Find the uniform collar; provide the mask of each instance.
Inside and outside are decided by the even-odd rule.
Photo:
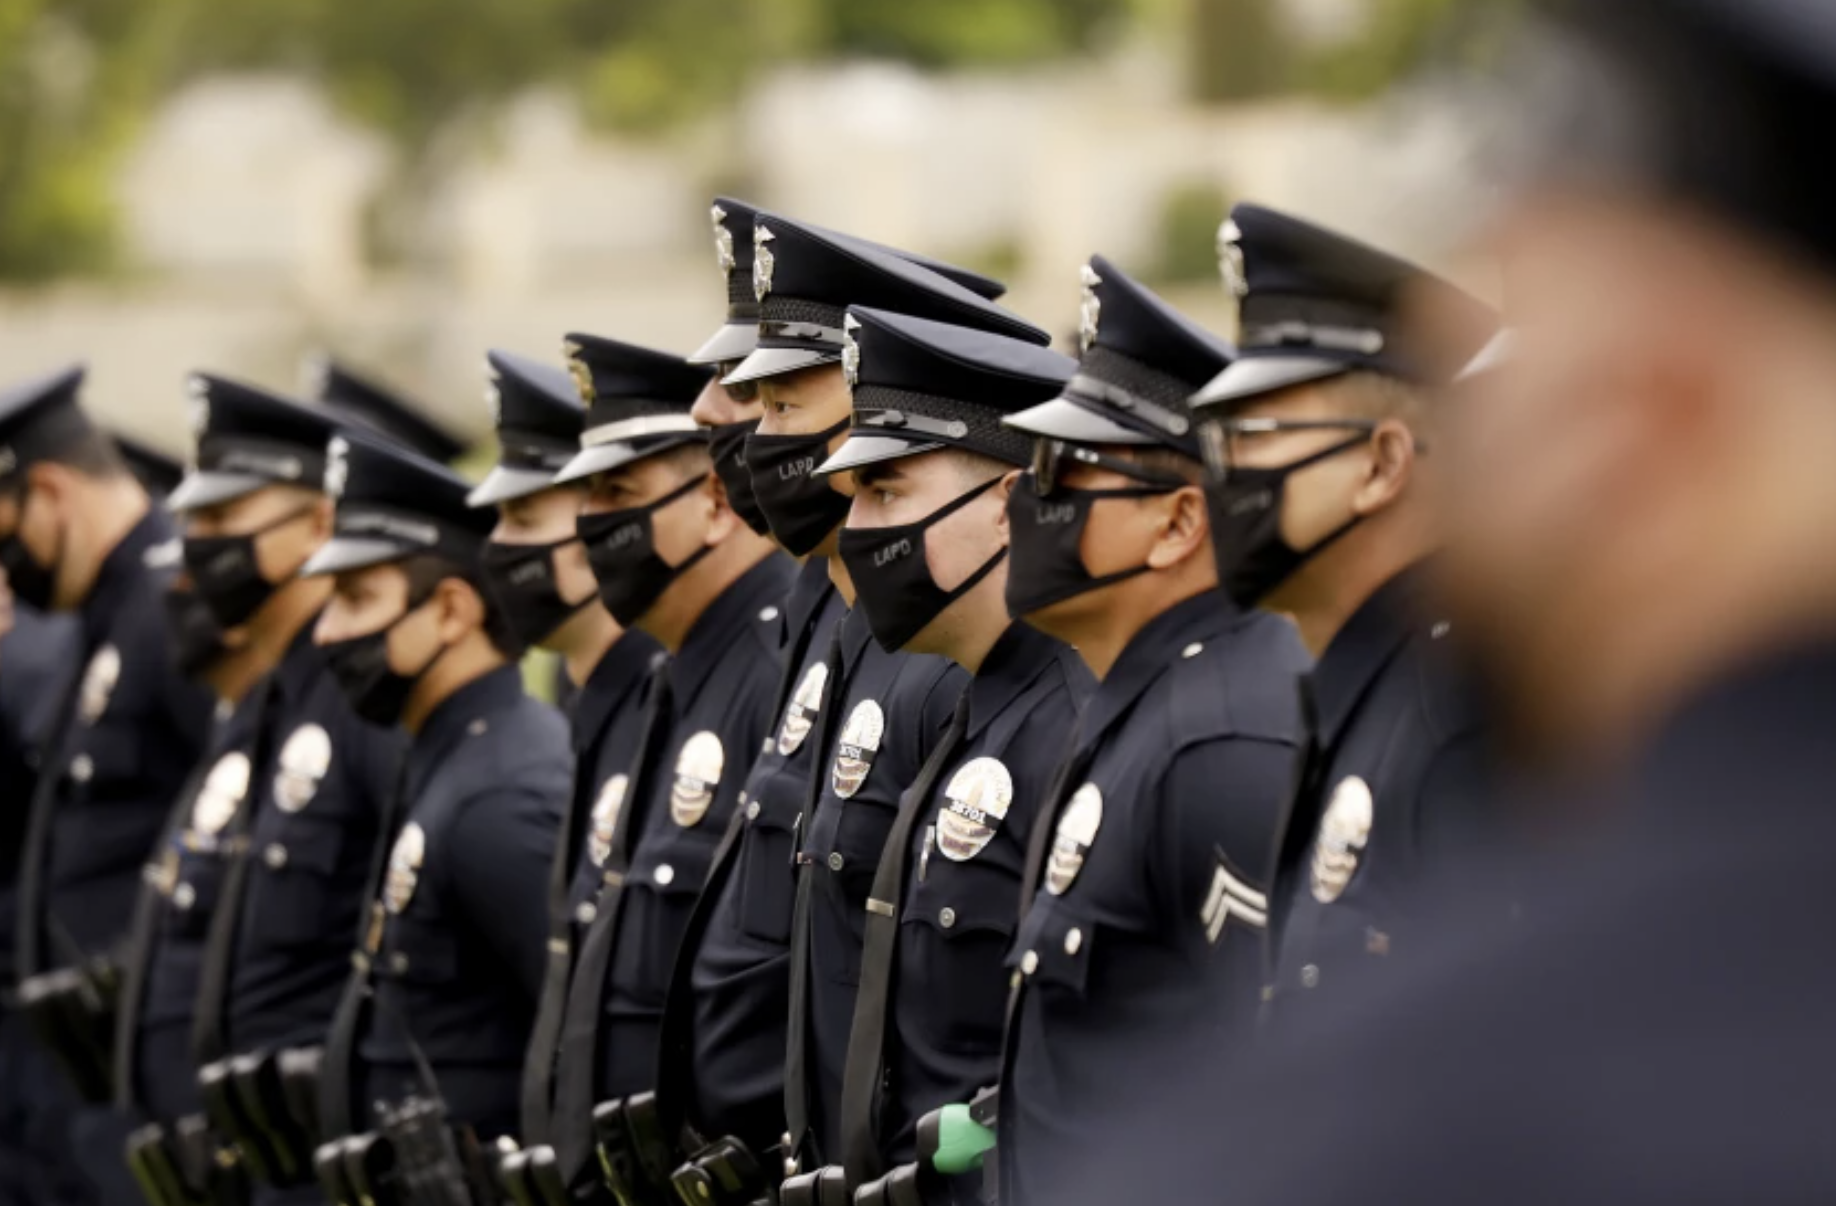
[[[442,760],[466,733],[481,734],[488,730],[489,718],[516,705],[524,696],[520,670],[513,662],[492,670],[466,684],[436,706],[420,732],[414,737],[410,751],[415,792],[435,764]]]
[[[670,679],[679,712],[687,709],[714,670],[733,653],[737,639],[747,626],[776,620],[788,592],[795,563],[781,553],[773,552],[730,584],[695,621],[675,657]]]
[[[661,649],[656,642],[634,628],[623,633],[597,662],[571,705],[572,748],[577,755],[595,740],[620,702],[641,688],[647,679],[652,660]]]
[[[303,624],[295,635],[274,672],[277,678],[281,695],[289,701],[298,701],[305,698],[317,678],[325,672],[323,657],[313,640],[316,617]]]
[[[990,650],[970,685],[970,711],[966,738],[972,741],[1016,699],[1036,681],[1056,659],[1066,652],[1062,643],[1021,622],[1015,621],[1010,624]]]
[[[800,633],[811,624],[837,592],[829,574],[829,560],[823,557],[812,557],[799,566],[784,606],[784,630],[786,638],[782,643],[788,646],[791,634]]]
[[[136,584],[147,574],[145,562],[147,551],[155,545],[177,538],[170,516],[154,504],[103,559],[91,590],[79,609],[90,648],[105,639],[117,611],[127,604]]]
[[[1180,602],[1153,619],[1135,635],[1092,696],[1081,725],[1082,739],[1087,745],[1122,716],[1153,683],[1180,658],[1187,647],[1221,635],[1243,618],[1215,588]]]
[[[1398,653],[1422,620],[1419,610],[1425,590],[1426,568],[1420,562],[1393,576],[1360,606],[1326,648],[1307,680],[1316,710],[1318,739],[1324,748],[1333,747],[1371,685]]]

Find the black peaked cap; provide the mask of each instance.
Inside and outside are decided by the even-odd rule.
[[[36,461],[55,457],[78,439],[94,429],[79,400],[86,373],[86,365],[76,364],[0,389],[0,482]]]
[[[552,485],[556,474],[577,454],[585,413],[569,372],[527,357],[494,350],[487,354],[488,383],[486,393],[500,449],[495,467],[468,496],[473,506],[487,506],[536,493]]]
[[[332,437],[327,449],[324,489],[335,501],[334,536],[312,556],[301,572],[308,576],[356,570],[425,554],[434,554],[464,566],[474,565],[497,519],[493,511],[467,505],[468,484],[450,469],[366,432],[347,429]]]
[[[338,425],[334,416],[247,383],[200,371],[187,378],[194,454],[185,477],[167,498],[168,507],[179,512],[217,505],[275,484],[320,490],[325,471],[325,449]]]
[[[556,483],[580,480],[681,444],[707,438],[690,413],[695,401],[712,377],[708,368],[691,364],[680,356],[606,338],[578,333],[567,335],[565,347],[571,373],[587,409],[577,455],[557,474]]]
[[[162,498],[171,493],[184,478],[186,469],[181,461],[143,441],[118,431],[111,431],[110,435],[134,475],[149,493]]]

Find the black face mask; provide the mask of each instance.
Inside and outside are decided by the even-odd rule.
[[[621,625],[629,627],[650,610],[669,585],[713,549],[706,545],[681,564],[672,567],[655,552],[654,513],[695,490],[707,479],[702,474],[652,503],[632,508],[579,516],[576,521],[577,534],[583,542],[597,582],[602,603]]]
[[[0,568],[5,570],[9,586],[16,599],[37,610],[49,610],[54,595],[58,563],[61,559],[63,538],[60,530],[58,552],[49,568],[40,564],[32,557],[16,531],[0,540]],[[18,509],[18,520],[22,525],[32,494],[28,488]]]
[[[1293,473],[1364,444],[1369,437],[1361,435],[1326,448],[1289,465],[1267,468],[1230,467],[1224,477],[1207,482],[1206,491],[1211,531],[1222,590],[1241,608],[1253,608],[1296,572],[1306,562],[1354,528],[1363,518],[1356,515],[1308,548],[1298,551],[1288,544],[1279,530],[1286,481]]]
[[[425,604],[423,600],[377,631],[319,646],[328,669],[358,716],[375,725],[392,728],[399,723],[414,687],[447,650],[443,645],[414,675],[402,675],[389,666],[387,642],[392,631]]]
[[[843,528],[839,540],[839,555],[848,571],[876,642],[890,654],[903,648],[950,605],[974,588],[1006,558],[1006,548],[999,551],[952,591],[945,591],[936,584],[927,562],[925,532],[987,491],[1001,479],[997,478],[979,485],[916,523],[868,529]]]
[[[1143,565],[1095,578],[1085,568],[1080,545],[1093,503],[1104,498],[1149,498],[1174,492],[1178,487],[1148,486],[1086,490],[1062,487],[1044,498],[1037,493],[1033,473],[1022,474],[1007,504],[1012,562],[1005,594],[1010,615],[1019,619],[1070,598],[1149,572],[1152,567]]]
[[[231,651],[223,641],[223,630],[202,597],[192,588],[168,587],[163,593],[166,629],[175,667],[187,678],[196,679]]]
[[[730,507],[757,535],[770,535],[770,526],[757,498],[746,456],[747,443],[759,424],[758,419],[715,426],[710,429],[709,446],[715,472],[724,487]]]
[[[485,583],[522,645],[536,645],[551,636],[567,621],[596,600],[592,592],[580,601],[570,602],[560,594],[554,566],[554,552],[580,539],[576,536],[545,544],[487,543],[480,559]]]
[[[235,628],[247,622],[276,591],[277,585],[268,581],[260,572],[257,547],[258,537],[302,518],[308,512],[302,508],[249,533],[209,537],[186,536],[183,541],[183,559],[197,593],[224,629]]]
[[[848,429],[850,421],[846,419],[825,431],[806,435],[749,435],[745,455],[756,500],[769,524],[771,534],[781,547],[796,557],[809,554],[843,521],[851,506],[851,499],[833,489],[813,472],[827,457],[827,443]]]

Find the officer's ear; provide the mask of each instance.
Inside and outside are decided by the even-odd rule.
[[[711,465],[696,494],[697,504],[707,507],[708,525],[703,544],[710,546],[719,545],[745,525],[732,508],[718,476],[712,472]]]
[[[1354,513],[1362,517],[1382,510],[1394,503],[1413,478],[1418,446],[1417,438],[1408,425],[1397,419],[1392,418],[1381,421],[1371,438],[1372,457],[1369,472],[1353,499]]]
[[[483,630],[486,620],[486,605],[478,590],[461,578],[450,576],[441,579],[434,588],[432,600],[435,609],[439,638],[444,645],[456,643],[475,630]]]
[[[1008,471],[991,491],[1001,507],[996,521],[997,533],[1003,546],[1012,543],[1008,515],[1008,504],[1019,479],[1020,471],[1016,469]]]
[[[1164,507],[1155,541],[1148,551],[1147,564],[1155,570],[1168,569],[1183,563],[1193,556],[1210,550],[1209,521],[1204,492],[1199,486],[1189,485],[1162,497]]]

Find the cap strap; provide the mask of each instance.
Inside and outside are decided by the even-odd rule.
[[[655,435],[698,432],[701,428],[689,414],[671,414],[639,417],[595,426],[584,431],[580,439],[581,448],[585,448]]]

